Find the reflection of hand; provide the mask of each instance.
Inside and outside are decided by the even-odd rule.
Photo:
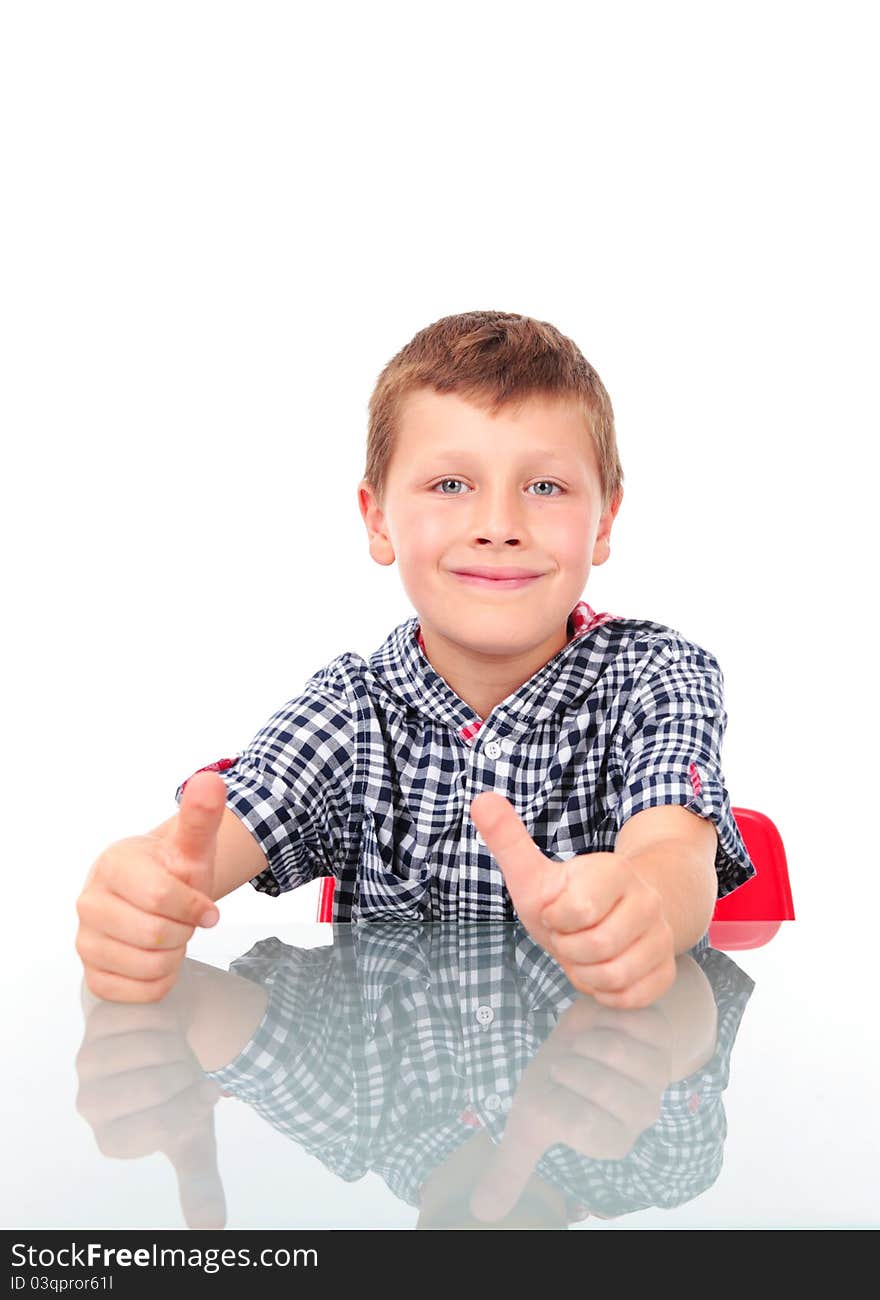
[[[226,1220],[225,1199],[217,1165],[213,1110],[221,1092],[215,1083],[205,1077],[185,1038],[186,1006],[174,993],[160,1002],[132,1006],[90,999],[85,1034],[76,1062],[80,1085],[76,1107],[93,1129],[99,1149],[107,1157],[134,1158],[161,1151],[168,1157],[176,1171],[183,1214],[190,1228],[224,1227]]]
[[[581,1154],[596,1159],[621,1159],[628,1154],[637,1138],[659,1118],[662,1095],[671,1080],[672,1027],[657,1008],[617,1011],[601,1007],[594,999],[581,998],[569,1008],[524,1072],[509,1114],[502,1139],[474,1191],[471,1202],[472,1213],[484,1220],[502,1219],[514,1207],[543,1153],[556,1143],[563,1143]]]
[[[667,992],[675,978],[675,948],[673,932],[664,914],[660,893],[638,875],[623,854],[602,852],[580,855],[560,863],[545,856],[508,800],[494,790],[477,795],[471,805],[471,817],[502,872],[517,914],[533,938],[558,961],[574,987],[610,1007],[645,1007]]]

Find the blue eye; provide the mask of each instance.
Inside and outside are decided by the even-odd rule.
[[[559,494],[564,493],[565,489],[555,482],[547,480],[541,480],[529,486],[547,486],[552,488],[556,488]],[[448,484],[462,484],[464,481],[453,478],[447,478],[433,485],[432,491],[443,487]],[[444,492],[438,493],[441,495],[463,495],[459,492]],[[552,493],[541,492],[537,494],[540,497],[545,497],[553,495]]]

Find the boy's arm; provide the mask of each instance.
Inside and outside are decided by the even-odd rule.
[[[250,880],[268,867],[267,858],[256,840],[240,819],[230,808],[225,807],[216,839],[216,856],[214,862],[214,877],[211,897],[216,901]],[[160,838],[167,838],[173,834],[180,814],[176,814],[149,833]]]
[[[717,897],[717,878],[714,864],[718,840],[716,828],[712,822],[680,806],[664,805],[641,810],[623,824],[616,838],[614,853],[623,855],[637,875],[661,895],[666,919],[673,931],[676,953],[682,953],[698,942],[708,927]]]

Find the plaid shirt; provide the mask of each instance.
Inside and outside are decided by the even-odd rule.
[[[524,1070],[578,995],[556,962],[517,924],[415,926],[402,922],[334,926],[332,946],[299,950],[275,937],[263,940],[231,964],[230,971],[265,987],[268,1002],[261,1022],[235,1060],[208,1075],[227,1093],[252,1106],[267,1122],[348,1182],[375,1171],[402,1201],[418,1206],[426,1177],[482,1126],[494,1143],[500,1142]],[[535,1164],[538,1174],[565,1194],[570,1222],[590,1210],[607,1217],[653,1206],[673,1207],[691,1200],[718,1179],[727,1129],[722,1094],[728,1083],[730,1055],[753,983],[726,954],[704,947],[691,953],[712,986],[718,1013],[715,1051],[702,1067],[666,1088],[658,1121],[635,1138],[630,1152],[622,1159],[594,1159],[556,1141]],[[614,1012],[622,1033],[642,1012]]]
[[[417,618],[402,622],[368,660],[346,651],[310,677],[303,691],[274,714],[239,756],[207,764],[227,782],[227,802],[262,847],[269,865],[250,883],[273,896],[321,876],[335,875],[334,921],[406,918],[414,920],[512,920],[516,917],[501,873],[467,813],[470,802],[480,791],[495,790],[507,796],[540,848],[555,861],[595,851],[612,851],[621,826],[641,809],[678,804],[713,822],[719,835],[715,864],[720,898],[756,874],[732,815],[720,763],[725,723],[722,670],[712,655],[662,624],[595,612],[581,600],[568,618],[569,641],[553,658],[481,720],[436,672],[427,658]]]

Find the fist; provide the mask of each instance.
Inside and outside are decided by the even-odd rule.
[[[619,1161],[627,1157],[638,1137],[660,1118],[663,1092],[672,1080],[672,1025],[660,1009],[614,1010],[600,1007],[594,998],[579,998],[568,1009],[528,1065],[517,1088],[503,1134],[471,1198],[471,1209],[477,1218],[493,1221],[505,1217],[514,1207],[545,1152],[560,1143],[591,1159]]]
[[[225,1197],[218,1168],[213,1109],[221,1094],[216,1082],[206,1078],[186,1038],[186,975],[159,1005],[121,1005],[117,1002],[97,1001],[87,1013],[85,1033],[76,1061],[79,1084],[76,1108],[92,1129],[99,1149],[105,1156],[129,1160],[159,1151],[165,1154],[175,1168],[185,1220],[190,1228],[223,1228],[226,1221]]]
[[[212,896],[217,836],[225,807],[226,787],[221,777],[214,772],[199,772],[189,779],[183,792],[173,832],[167,836],[148,835],[120,840],[104,851],[93,865],[77,903],[79,922],[75,947],[83,963],[87,987],[96,997],[117,1002],[154,1002],[164,997],[174,984],[195,926],[212,926],[220,918]]]
[[[657,1000],[672,986],[676,972],[674,934],[665,916],[660,892],[639,877],[624,854],[601,852],[582,855],[557,863],[543,853],[508,800],[496,792],[484,792],[475,797],[470,806],[470,816],[500,868],[518,916],[532,937],[557,960],[574,987],[605,1005],[620,1008],[644,1007]]]

